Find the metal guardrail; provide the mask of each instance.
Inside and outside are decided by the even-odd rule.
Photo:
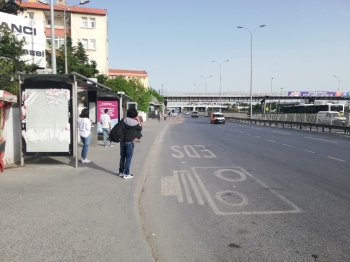
[[[313,123],[301,122],[284,121],[270,120],[264,120],[256,119],[244,118],[230,117],[226,117],[226,119],[231,119],[235,121],[244,122],[248,122],[252,124],[261,124],[265,125],[267,124],[270,126],[275,125],[277,128],[277,126],[281,126],[284,128],[296,128],[303,129],[303,127],[308,127],[311,132],[313,126],[318,132],[319,128],[323,131],[324,133],[327,128],[329,133],[333,130],[340,130],[344,131],[344,134],[346,134],[350,135],[350,128],[349,126],[345,126],[329,125]]]

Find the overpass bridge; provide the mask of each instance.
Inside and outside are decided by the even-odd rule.
[[[272,93],[268,92],[256,93],[252,93],[252,102],[257,103],[269,101],[288,100],[308,100],[308,103],[312,103],[316,100],[350,100],[350,92],[331,92],[323,91],[315,92],[317,91],[303,92],[289,92],[280,92]],[[250,93],[236,92],[238,93],[181,93],[167,94],[163,95],[164,99],[168,102],[176,102],[199,103],[217,103],[250,102]]]

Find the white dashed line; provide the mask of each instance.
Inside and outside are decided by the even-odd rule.
[[[272,142],[276,143],[274,142],[277,142],[272,140],[267,140],[267,141]]]
[[[285,144],[281,144],[288,147],[297,148],[291,145]]]
[[[259,138],[260,138],[262,137],[256,136],[254,137]]]
[[[315,152],[307,150],[303,150],[303,151],[311,153],[315,153]]]
[[[327,140],[321,139],[310,137],[304,137],[307,138],[317,140],[328,142],[333,143],[338,143],[338,142]]]
[[[274,133],[278,133],[283,134],[290,135],[290,133],[281,132],[277,131],[273,131]]]
[[[325,156],[328,158],[339,161],[343,162],[347,162],[344,160],[340,159],[329,156]]]

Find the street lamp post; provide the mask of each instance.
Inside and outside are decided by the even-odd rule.
[[[217,61],[213,61],[211,62],[215,62],[219,64],[220,68],[220,84],[219,89],[220,101],[220,105],[219,112],[223,111],[221,109],[221,99],[222,101],[221,94],[221,67],[222,63],[227,62],[229,62],[229,60],[224,60],[226,61],[222,61],[221,63]]]
[[[272,103],[272,99],[271,97],[270,99],[270,109],[269,111],[271,114],[272,104],[271,101]],[[270,94],[272,98],[272,83],[273,78],[271,78],[271,93]]]
[[[65,64],[65,74],[68,74],[68,70],[67,53],[67,40],[66,23],[66,10],[72,7],[85,4],[90,2],[90,0],[81,0],[79,4],[74,5],[65,7],[64,10],[64,14],[63,18],[64,22],[64,46]],[[52,3],[53,0],[51,0]]]
[[[211,77],[213,76],[206,76],[208,77],[200,76],[203,77],[205,80],[205,92],[207,92],[207,78]]]
[[[250,33],[251,37],[251,68],[250,85],[250,117],[252,117],[252,37],[253,33],[256,29],[261,27],[265,27],[265,25],[260,25],[262,26],[257,27],[252,31],[251,31],[248,29],[244,27],[238,26],[236,27],[240,29],[242,28],[245,29]]]
[[[56,66],[56,55],[55,38],[55,34],[54,11],[54,4],[53,0],[51,0],[50,3],[50,14],[51,32],[51,60],[52,74],[56,74],[57,73]],[[47,1],[45,0],[38,0],[38,2],[43,4],[48,5]]]
[[[333,76],[338,78],[338,91],[339,93],[340,80],[338,76],[335,75]]]
[[[279,89],[281,89],[281,92],[279,102],[279,113],[281,113],[281,100],[283,87]]]

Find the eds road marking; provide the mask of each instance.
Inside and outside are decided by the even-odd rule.
[[[192,170],[194,175],[209,203],[211,207],[216,215],[244,215],[265,214],[279,214],[296,213],[300,213],[302,212],[300,208],[274,190],[245,170],[243,168],[235,166],[230,167],[197,167],[199,168],[193,167]],[[197,169],[204,169],[209,169],[214,168],[219,169],[215,173],[220,174],[224,171],[230,170],[235,173],[239,173],[243,174],[240,179],[241,181],[245,180],[246,175],[248,176],[275,195],[290,206],[293,208],[289,210],[260,211],[251,211],[229,212],[221,212],[217,207],[214,201],[211,197],[210,194],[206,188],[197,171]],[[241,197],[242,202],[238,204],[230,204],[231,206],[236,205],[242,206],[248,204],[248,198],[244,195],[235,191],[229,191],[229,193],[233,193]],[[216,196],[219,201],[223,200],[221,196],[226,193],[226,191],[216,192]]]

